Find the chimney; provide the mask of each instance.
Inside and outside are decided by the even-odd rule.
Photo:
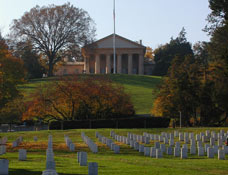
[[[142,45],[142,40],[139,41],[140,45]]]

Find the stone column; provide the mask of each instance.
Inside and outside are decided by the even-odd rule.
[[[143,55],[140,54],[139,57],[139,75],[144,75],[144,59]]]
[[[110,74],[111,72],[111,55],[109,54],[107,55],[106,56],[106,74]]]
[[[118,54],[117,57],[117,73],[120,74],[122,73],[122,58],[121,60],[122,55],[120,54]]]
[[[128,54],[128,74],[131,75],[132,73],[132,56],[133,58],[132,54]]]
[[[89,57],[86,57],[85,59],[85,63],[84,68],[86,72],[86,74],[90,74],[89,60]]]
[[[95,57],[95,74],[100,74],[100,57],[101,56],[97,55]]]

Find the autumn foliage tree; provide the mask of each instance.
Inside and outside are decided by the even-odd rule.
[[[7,45],[6,44],[4,39],[0,39],[0,110],[9,102],[19,96],[19,92],[17,86],[19,84],[23,82],[26,74],[25,70],[23,66],[23,61],[19,59],[14,57],[9,50]]]
[[[46,120],[55,120],[59,121],[68,120],[100,119],[115,117],[126,116],[130,116],[134,114],[134,109],[132,104],[130,100],[130,96],[125,93],[123,87],[119,85],[113,83],[109,80],[103,77],[82,77],[74,76],[72,77],[65,77],[60,80],[41,87],[33,97],[34,100],[30,103],[28,110],[23,116],[24,120],[39,118]]]

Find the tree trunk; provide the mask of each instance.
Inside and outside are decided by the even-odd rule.
[[[49,63],[48,76],[48,77],[52,77],[53,75],[53,64],[51,63]]]

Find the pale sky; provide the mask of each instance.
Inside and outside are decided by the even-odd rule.
[[[116,0],[116,33],[124,37],[134,41],[142,40],[144,45],[152,47],[154,49],[158,47],[158,45],[167,43],[173,35],[175,39],[183,27],[185,27],[187,34],[187,39],[193,44],[198,41],[208,41],[209,38],[206,33],[202,31],[207,22],[205,20],[210,11],[208,4],[208,0]],[[69,2],[75,6],[83,9],[87,11],[96,24],[96,39],[100,39],[113,33],[113,0],[0,0],[0,28],[4,36],[9,32],[9,26],[13,19],[19,19],[25,12],[30,10],[33,7],[37,5],[41,6],[51,4],[61,5],[67,2]]]

